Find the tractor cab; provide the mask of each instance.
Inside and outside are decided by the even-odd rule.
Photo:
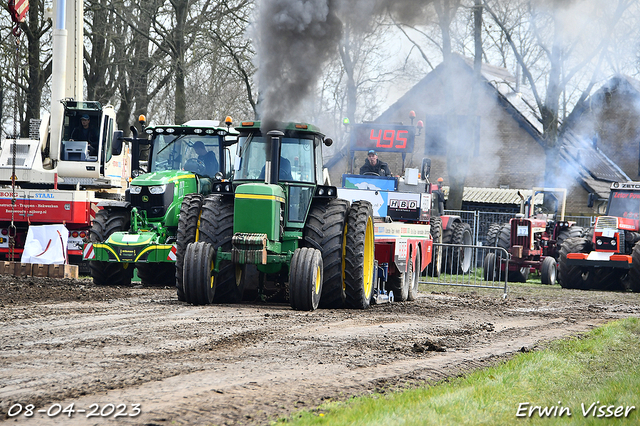
[[[64,179],[64,183],[74,185],[79,184],[93,186],[119,186],[123,173],[120,169],[123,163],[120,157],[123,150],[123,140],[115,129],[115,113],[112,106],[103,106],[97,101],[85,101],[65,100],[61,101],[64,111],[57,169],[58,175]]]
[[[285,229],[300,229],[304,226],[311,203],[315,196],[329,196],[335,198],[336,188],[323,186],[323,171],[322,144],[332,144],[331,139],[325,139],[319,129],[309,124],[295,124],[281,125],[276,133],[263,134],[259,122],[241,122],[237,129],[239,131],[237,160],[235,166],[233,182],[236,194],[246,193],[247,196],[254,191],[262,192],[271,187],[270,191],[288,201],[282,206]],[[252,228],[249,223],[257,219],[248,215],[243,219],[236,215],[237,229]],[[241,210],[244,203],[251,203],[250,197],[238,200]],[[254,227],[261,228],[256,222]],[[248,223],[242,224],[245,219]]]

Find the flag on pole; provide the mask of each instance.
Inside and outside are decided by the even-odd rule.
[[[9,0],[8,7],[14,22],[19,23],[24,22],[26,18],[26,15],[29,9],[29,0]]]

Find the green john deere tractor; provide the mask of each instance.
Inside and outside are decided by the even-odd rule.
[[[167,125],[146,127],[146,138],[139,138],[136,132],[129,140],[133,142],[132,168],[135,178],[131,181],[125,201],[102,202],[91,227],[90,241],[84,248],[84,259],[88,260],[93,280],[97,285],[130,285],[135,267],[143,285],[164,286],[178,286],[178,298],[183,300],[182,287],[182,259],[187,242],[197,240],[197,220],[204,196],[213,192],[231,191],[230,172],[231,145],[237,143],[237,133],[230,128],[231,119],[227,117],[226,126],[220,126],[214,121],[194,121],[177,126]],[[140,151],[148,151],[147,171],[142,169],[139,158]]]
[[[332,144],[314,125],[298,123],[278,123],[263,133],[260,122],[242,122],[236,129],[239,133],[238,150],[231,191],[207,196],[204,200],[197,231],[199,235],[198,241],[187,243],[184,259],[183,282],[186,302],[199,305],[220,302],[236,302],[253,293],[264,300],[287,300],[297,310],[313,310],[319,307],[344,307],[364,309],[369,306],[376,281],[374,261],[374,229],[371,204],[367,201],[350,202],[337,198],[337,188],[323,184],[322,144]]]

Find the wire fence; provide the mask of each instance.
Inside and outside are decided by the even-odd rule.
[[[450,210],[445,210],[445,215],[453,215],[460,216],[462,221],[469,224],[471,228],[473,237],[473,245],[486,245],[486,239],[489,228],[493,223],[503,224],[508,223],[510,219],[516,217],[515,213],[492,212],[478,211]],[[596,216],[565,216],[565,220],[575,222],[575,224],[584,228],[591,227],[595,222]]]

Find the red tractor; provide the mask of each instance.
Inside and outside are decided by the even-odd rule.
[[[519,194],[523,200],[520,213],[508,223],[502,225],[494,224],[490,227],[487,236],[487,245],[504,248],[510,255],[509,262],[497,252],[488,253],[483,261],[485,280],[505,279],[503,273],[508,272],[508,280],[514,282],[526,282],[531,270],[536,270],[540,273],[542,283],[553,285],[560,277],[558,272],[557,261],[562,243],[570,238],[581,236],[584,232],[583,228],[564,220],[566,189],[553,189],[534,188],[532,196],[525,200],[523,195]],[[543,200],[545,195],[547,199],[547,204],[535,202]]]
[[[597,218],[594,228],[588,230],[583,236],[566,240],[560,251],[559,263],[562,273],[562,287],[573,289],[592,289],[640,292],[640,221],[640,182],[613,182],[611,189],[606,214]]]

